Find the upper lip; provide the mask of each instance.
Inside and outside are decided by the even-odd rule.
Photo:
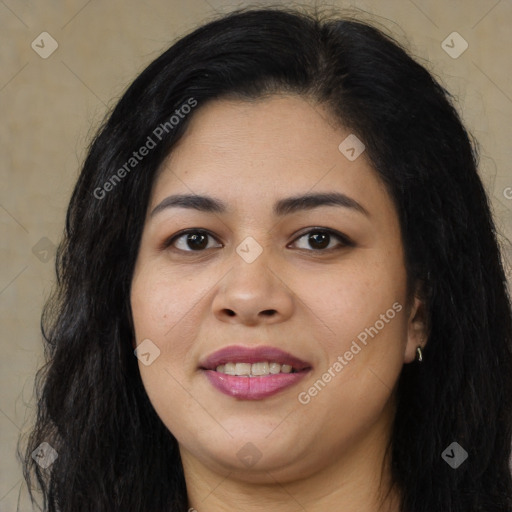
[[[300,359],[280,349],[274,347],[268,346],[248,347],[240,345],[231,345],[223,348],[209,355],[198,364],[201,369],[214,370],[219,366],[228,362],[237,363],[254,363],[267,361],[270,362],[276,362],[282,365],[287,364],[297,371],[305,370],[310,368],[311,364]]]

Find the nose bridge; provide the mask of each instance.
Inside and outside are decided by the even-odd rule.
[[[233,263],[231,275],[232,285],[243,287],[247,286],[251,289],[266,287],[272,287],[272,274],[269,269],[272,265],[272,259],[270,246],[261,244],[252,236],[247,236],[237,246],[233,255]],[[257,237],[262,241],[262,236]]]
[[[235,248],[231,270],[226,276],[213,302],[214,313],[224,319],[236,317],[241,321],[249,323],[256,323],[260,318],[278,317],[282,319],[290,314],[292,307],[292,300],[290,292],[280,279],[276,271],[277,265],[272,256],[273,251],[267,246],[263,246],[255,238],[248,236]]]

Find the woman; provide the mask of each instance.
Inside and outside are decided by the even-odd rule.
[[[488,201],[477,173],[477,154],[450,100],[449,94],[393,40],[368,24],[344,18],[324,19],[290,10],[240,10],[196,29],[155,60],[130,86],[94,140],[70,202],[65,236],[58,253],[58,291],[43,317],[49,364],[39,373],[38,418],[26,451],[25,477],[37,476],[48,511],[133,511],[316,510],[430,512],[511,511],[512,371],[511,309]]]

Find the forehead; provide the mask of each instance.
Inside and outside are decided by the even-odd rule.
[[[303,194],[316,191],[334,191],[357,196],[364,202],[389,201],[386,190],[363,152],[357,159],[351,161],[338,147],[349,137],[355,136],[335,123],[325,107],[300,96],[273,96],[252,101],[224,99],[212,101],[196,109],[183,136],[163,163],[156,178],[150,208],[171,193],[202,194],[225,198],[226,203],[235,204],[241,201],[261,204],[279,197]]]
[[[338,139],[341,131],[335,127],[330,115],[325,107],[300,96],[272,96],[253,100],[234,100],[224,99],[211,101],[198,108],[193,114],[185,134],[176,146],[170,157],[171,161],[185,150],[190,150],[193,144],[196,159],[222,157],[229,160],[243,158],[248,166],[255,158],[258,163],[267,157],[283,161],[308,161],[329,163],[333,158],[338,156],[337,144],[329,151],[325,151],[333,142],[332,138]]]

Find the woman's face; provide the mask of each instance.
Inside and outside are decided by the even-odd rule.
[[[139,351],[139,368],[147,394],[159,417],[178,440],[185,468],[202,466],[216,472],[236,471],[239,478],[255,481],[266,479],[269,470],[279,482],[302,477],[332,466],[352,454],[379,450],[387,441],[394,412],[394,386],[404,363],[411,362],[423,335],[419,302],[407,303],[404,258],[398,219],[392,200],[365,157],[359,142],[348,132],[335,127],[322,107],[295,96],[277,96],[253,102],[218,100],[197,109],[185,134],[164,164],[154,184],[131,288],[131,302],[136,336],[134,347],[144,342]],[[209,200],[182,199],[179,204],[169,198],[176,195],[208,196]]]

